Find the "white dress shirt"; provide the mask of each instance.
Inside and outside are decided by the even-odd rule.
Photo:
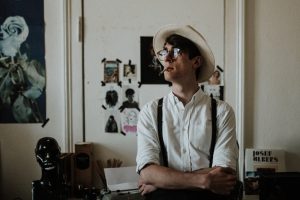
[[[193,95],[190,102],[184,106],[172,92],[163,98],[162,120],[163,119],[162,129],[164,142],[166,148],[169,167],[181,171],[192,171],[209,167],[209,159],[212,134],[211,111],[211,98],[200,89]],[[238,150],[236,139],[235,118],[234,112],[230,105],[223,101],[217,100],[217,135],[212,165],[217,166],[230,167],[235,170],[237,168]],[[137,135],[138,147],[136,160],[137,164],[137,172],[139,173],[144,166],[151,163],[160,164],[160,145],[158,136],[157,119],[157,112],[158,100],[154,100],[146,104],[142,109],[139,115],[139,120],[137,126]]]

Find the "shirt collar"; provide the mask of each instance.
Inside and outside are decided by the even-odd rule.
[[[204,93],[201,88],[200,86],[199,88],[193,96],[192,99],[192,101],[198,101],[203,97]]]
[[[199,88],[192,97],[191,102],[199,101],[202,97],[203,97],[204,93],[201,88],[200,86]],[[178,97],[176,97],[172,91],[171,91],[169,95],[170,99],[175,106],[176,104],[180,103],[180,99],[179,101]]]

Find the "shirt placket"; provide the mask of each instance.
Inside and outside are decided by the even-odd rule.
[[[190,116],[190,110],[187,105],[182,111],[181,126],[181,139],[182,143],[181,147],[182,163],[183,171],[190,171],[191,167],[191,163],[189,145],[189,128],[190,124],[189,120]]]

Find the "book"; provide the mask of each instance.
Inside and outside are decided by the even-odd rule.
[[[245,178],[244,182],[245,188],[245,194],[250,195],[258,195],[259,193],[259,178],[260,174],[264,173],[273,172],[285,172],[286,170],[285,159],[285,151],[280,149],[261,149],[247,148],[245,151]]]

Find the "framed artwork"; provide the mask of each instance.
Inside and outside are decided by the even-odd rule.
[[[163,69],[163,67],[160,63],[156,57],[154,52],[152,43],[153,37],[143,36],[140,38],[141,46],[140,50],[141,56],[141,83],[144,84],[170,84],[165,80],[163,75],[160,75],[160,73]]]
[[[46,72],[45,61],[44,10],[44,5],[43,1],[27,0],[1,0],[0,3],[0,123],[42,123],[46,121]]]
[[[119,81],[119,62],[117,61],[105,61],[104,64],[104,82],[107,83],[118,83]]]

